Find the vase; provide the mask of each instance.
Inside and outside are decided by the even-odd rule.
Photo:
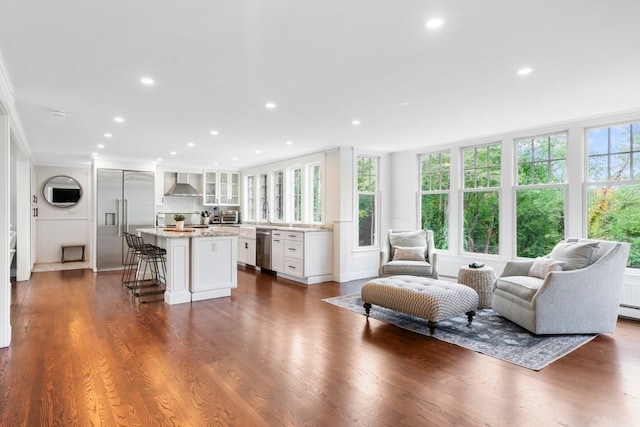
[[[183,230],[184,228],[184,221],[176,221],[176,230]]]
[[[208,225],[210,222],[210,217],[202,217],[202,224],[204,225]]]

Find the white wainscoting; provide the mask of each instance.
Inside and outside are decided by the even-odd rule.
[[[61,261],[61,245],[67,243],[83,243],[86,245],[85,252],[85,261],[89,261],[90,247],[90,221],[86,218],[75,218],[71,219],[37,219],[37,238],[36,263],[53,263]]]

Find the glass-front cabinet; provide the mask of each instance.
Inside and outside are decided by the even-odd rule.
[[[204,188],[203,197],[203,205],[207,206],[214,205],[218,204],[217,200],[218,192],[218,176],[219,176],[217,171],[205,171],[203,175],[204,179],[204,183],[203,188]]]
[[[223,171],[203,171],[204,182],[203,205],[207,206],[216,205],[222,205],[226,206],[239,205],[240,201],[239,195],[240,193],[240,176],[239,172]]]

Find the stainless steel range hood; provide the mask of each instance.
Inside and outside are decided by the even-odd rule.
[[[175,185],[164,195],[167,196],[171,196],[192,197],[201,196],[197,189],[192,186],[188,181],[188,174],[184,173],[177,173],[177,181]]]

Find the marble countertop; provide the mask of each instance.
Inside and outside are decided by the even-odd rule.
[[[257,223],[255,224],[241,224],[240,227],[255,227],[256,229],[279,230],[285,231],[306,232],[333,231],[332,230],[324,227],[303,227],[280,225],[268,224],[261,224]]]
[[[216,227],[214,228],[185,228],[185,231],[176,231],[175,229],[159,228],[151,228],[137,229],[137,232],[166,238],[189,238],[210,237],[214,237],[237,236],[237,232],[221,230]]]

